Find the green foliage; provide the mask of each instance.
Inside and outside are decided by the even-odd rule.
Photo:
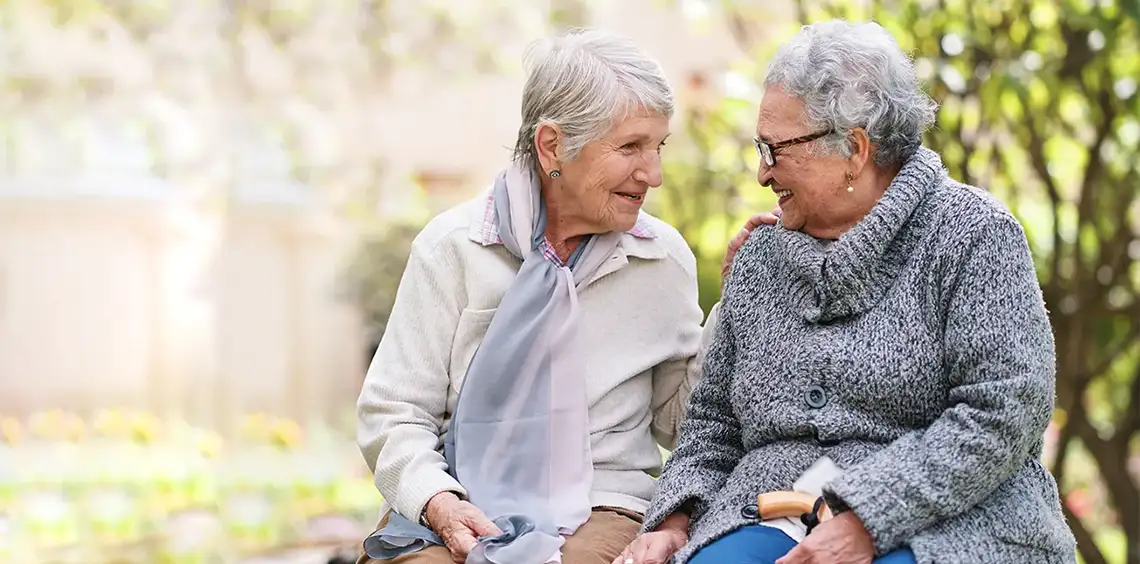
[[[664,184],[651,201],[652,211],[677,228],[689,243],[697,259],[701,306],[707,313],[720,297],[721,266],[728,241],[743,224],[752,210],[774,207],[774,197],[763,195],[755,179],[756,158],[749,123],[754,122],[755,112],[752,101],[727,98],[709,106],[694,103],[683,118],[684,129],[665,149],[663,161]]]
[[[421,186],[405,181],[397,191],[405,196],[401,202],[385,204],[379,185],[359,191],[346,204],[343,217],[355,226],[358,239],[344,271],[342,283],[349,298],[363,313],[369,341],[365,348],[366,362],[370,361],[386,326],[414,239],[430,218],[432,212],[426,202],[426,196]]]
[[[1056,436],[1058,456],[1049,461],[1065,495],[1065,508],[1086,562],[1140,562],[1140,491],[1128,465],[1140,440],[1140,221],[1140,31],[1137,1],[1023,0],[972,2],[961,0],[876,0],[858,3],[839,0],[797,0],[798,19],[805,23],[836,17],[877,21],[894,34],[902,48],[915,57],[917,70],[941,108],[936,126],[926,135],[926,145],[941,153],[952,177],[991,190],[1016,213],[1027,231],[1055,332],[1058,356]],[[702,281],[720,270],[708,253],[750,213],[767,209],[762,198],[745,203],[741,196],[760,190],[749,177],[756,161],[747,159],[748,137],[760,95],[743,102],[730,99],[700,108],[684,118],[692,146],[670,155],[667,176],[669,198],[662,215],[680,228],[701,256]],[[756,4],[726,0],[719,4],[738,43],[752,54],[753,65],[741,72],[761,81],[764,62],[780,40],[754,37],[748,23],[762,17]],[[1119,524],[1127,542],[1106,531]],[[717,299],[702,287],[706,304]]]
[[[284,545],[346,540],[313,536],[309,524],[326,515],[344,515],[352,529],[337,532],[357,536],[361,525],[371,527],[382,500],[365,469],[359,468],[356,447],[334,430],[321,426],[302,427],[290,420],[255,413],[246,418],[242,440],[227,444],[216,433],[174,420],[165,421],[152,414],[115,410],[103,412],[86,422],[77,415],[56,410],[29,417],[26,430],[14,418],[0,418],[0,533],[0,562],[64,562],[76,546],[83,552],[79,561],[193,563],[234,561]]]
[[[351,298],[364,314],[369,341],[365,348],[366,360],[370,360],[382,335],[393,306],[400,280],[406,265],[412,242],[422,227],[422,223],[413,221],[379,224],[362,235],[349,262],[345,277],[348,292]]]

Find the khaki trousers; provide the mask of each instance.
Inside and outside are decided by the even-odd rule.
[[[567,537],[562,548],[562,564],[610,564],[636,536],[641,522],[641,515],[628,510],[619,508],[598,507],[594,509],[589,519],[572,535]],[[417,552],[384,561],[373,560],[366,555],[360,557],[356,564],[452,564],[453,560],[448,550],[440,546],[431,546]],[[386,516],[377,527],[381,527],[388,521]]]

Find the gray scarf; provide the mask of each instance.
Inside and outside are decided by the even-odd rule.
[[[504,532],[501,536],[481,538],[466,560],[468,564],[542,564],[559,561],[563,537],[572,533],[589,518],[593,468],[590,450],[588,414],[583,367],[575,362],[582,357],[574,352],[578,315],[577,291],[612,254],[621,236],[618,232],[592,236],[562,266],[545,240],[546,212],[537,178],[528,170],[515,165],[498,174],[492,191],[500,239],[510,252],[524,262],[504,296],[467,371],[445,441],[444,452],[450,472],[468,491],[469,499]],[[392,512],[386,525],[364,541],[368,556],[381,561],[443,542],[432,530]]]

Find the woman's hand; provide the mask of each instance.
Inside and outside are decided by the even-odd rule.
[[[853,512],[848,511],[838,515],[814,528],[805,540],[783,557],[777,560],[775,564],[871,564],[874,557],[874,549],[873,540],[863,524]]]
[[[477,508],[469,502],[461,500],[453,492],[442,492],[430,498],[425,511],[425,518],[429,527],[439,535],[449,550],[455,564],[463,564],[470,550],[476,546],[478,536],[497,536],[502,532]]]
[[[688,540],[686,533],[673,530],[658,530],[639,535],[611,564],[666,564],[675,553],[683,547]]]
[[[688,541],[689,515],[682,513],[674,513],[665,519],[656,530],[640,535],[615,558],[612,564],[664,564],[670,561],[673,555],[683,547]]]
[[[778,206],[771,213],[758,213],[749,218],[744,226],[729,243],[722,267],[722,281],[727,278],[733,260],[736,254],[754,229],[760,225],[775,225],[782,213]]]

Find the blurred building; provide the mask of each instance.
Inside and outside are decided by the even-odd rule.
[[[304,419],[330,420],[350,413],[363,371],[361,322],[337,283],[364,209],[366,217],[377,222],[410,206],[437,208],[474,193],[505,163],[517,126],[521,81],[517,63],[527,42],[549,31],[550,12],[556,10],[563,25],[596,25],[632,36],[662,61],[675,85],[684,86],[695,76],[718,77],[742,54],[711,2],[645,0],[580,2],[473,2],[466,26],[439,27],[441,3],[391,2],[388,21],[367,20],[353,3],[331,3],[301,14],[265,6],[260,13],[240,2],[237,15],[205,3],[171,3],[161,10],[124,3],[67,10],[34,1],[9,2],[1,8],[7,28],[0,40],[7,85],[0,95],[3,168],[0,172],[0,414],[19,415],[56,407],[85,414],[103,407],[132,407],[227,429],[242,412],[263,411]],[[758,31],[781,29],[791,14],[766,6],[768,17],[753,23]],[[427,203],[414,198],[418,186],[429,195]]]

